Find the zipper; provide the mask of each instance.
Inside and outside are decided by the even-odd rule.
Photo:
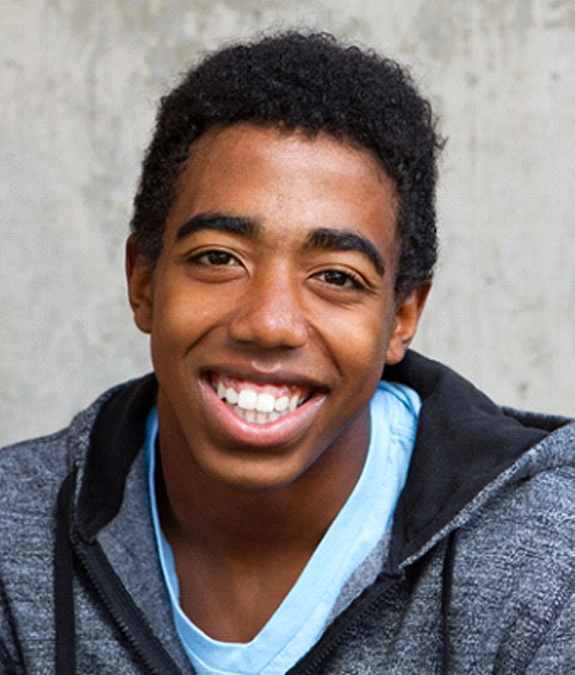
[[[109,564],[97,542],[88,544],[72,534],[72,546],[82,567],[106,609],[110,614],[132,648],[151,675],[183,675],[183,671],[178,667],[156,636],[138,608]],[[193,668],[189,672],[194,673]]]
[[[317,675],[321,672],[320,668],[333,651],[342,644],[350,630],[361,620],[374,613],[384,604],[392,587],[398,580],[399,576],[387,577],[376,583],[366,590],[362,596],[339,616],[314,647],[301,661],[288,671],[287,675]]]

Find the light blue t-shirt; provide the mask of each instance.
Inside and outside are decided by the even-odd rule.
[[[334,520],[293,587],[269,621],[249,643],[228,643],[212,639],[191,622],[180,607],[178,581],[171,549],[161,530],[157,510],[154,479],[157,429],[157,411],[152,409],[148,419],[146,449],[152,514],[160,561],[173,610],[176,628],[191,662],[198,673],[224,675],[279,675],[290,669],[319,639],[344,586],[353,573],[377,546],[390,528],[397,500],[405,482],[415,438],[421,401],[415,391],[403,385],[381,382],[370,404],[371,432],[369,449],[361,475],[348,499]]]

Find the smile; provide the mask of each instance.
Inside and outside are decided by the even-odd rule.
[[[312,393],[309,387],[302,385],[268,384],[264,385],[248,381],[228,378],[213,372],[210,379],[212,387],[220,399],[224,401],[233,413],[247,422],[263,425],[276,421],[294,411],[311,398]]]

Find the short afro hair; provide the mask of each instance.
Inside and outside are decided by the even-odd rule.
[[[417,284],[431,279],[437,256],[437,240],[435,208],[436,162],[442,142],[437,134],[430,104],[418,93],[409,73],[396,62],[352,46],[341,46],[332,35],[288,32],[252,42],[230,46],[209,56],[186,74],[180,84],[160,102],[153,138],[145,156],[141,178],[135,199],[131,230],[138,248],[154,265],[161,253],[164,226],[177,194],[181,175],[193,143],[212,126],[248,122],[277,125],[284,129],[301,131],[311,137],[323,132],[372,151],[394,183],[398,200],[397,225],[401,248],[395,290],[399,296],[407,295]]]

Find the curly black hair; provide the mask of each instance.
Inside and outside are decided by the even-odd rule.
[[[193,142],[214,125],[227,125],[244,121],[266,124],[275,123],[285,129],[299,130],[311,137],[323,131],[372,151],[394,182],[398,199],[397,227],[402,243],[395,289],[398,295],[406,295],[420,282],[431,279],[437,256],[437,240],[435,208],[436,161],[442,142],[437,133],[430,104],[419,94],[408,72],[396,62],[358,48],[341,46],[332,35],[289,32],[225,48],[209,56],[186,74],[179,86],[161,100],[154,135],[145,157],[139,186],[135,199],[131,230],[140,251],[154,264],[161,252],[164,225],[178,191],[179,181]]]

